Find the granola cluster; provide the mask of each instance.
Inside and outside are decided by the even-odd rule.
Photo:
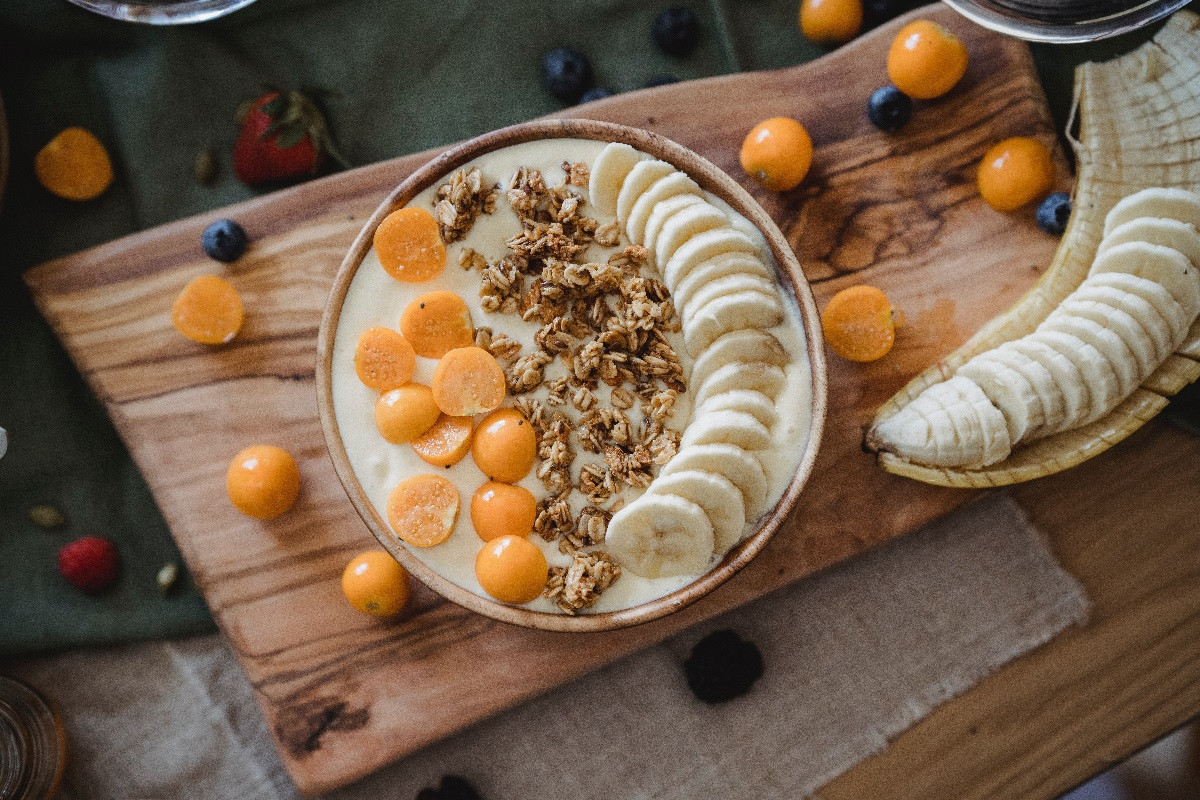
[[[499,191],[497,186],[485,186],[482,174],[478,168],[474,167],[469,170],[458,170],[438,189],[435,202],[435,214],[442,239],[447,244],[464,238],[480,214],[493,212]]]
[[[574,558],[570,567],[552,569],[545,595],[570,614],[588,607],[620,576],[620,568],[601,550],[608,522],[624,487],[646,488],[651,482],[655,466],[666,463],[678,450],[680,433],[669,425],[678,394],[686,390],[683,368],[665,333],[679,330],[680,323],[666,286],[649,273],[646,248],[629,245],[596,262],[586,258],[592,244],[608,248],[619,246],[619,228],[616,221],[603,225],[584,213],[585,199],[572,188],[587,186],[588,165],[564,162],[565,182],[550,187],[538,169],[518,168],[504,195],[521,223],[521,231],[506,241],[507,254],[492,263],[471,248],[462,250],[460,266],[480,272],[482,308],[489,313],[514,315],[539,325],[531,350],[523,353],[521,344],[486,328],[478,328],[476,345],[489,350],[504,368],[509,391],[538,434],[537,475],[549,492],[539,505],[534,531]],[[573,513],[571,499],[576,490],[587,504]],[[454,198],[453,180],[438,193]],[[640,421],[630,417],[635,405],[640,410]],[[544,402],[531,394],[545,388]],[[460,181],[469,185],[474,169]]]

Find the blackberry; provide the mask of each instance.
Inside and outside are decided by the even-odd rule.
[[[689,688],[702,701],[712,704],[723,702],[745,694],[763,674],[763,663],[760,651],[753,643],[743,640],[733,630],[723,629],[714,632],[700,640],[694,647],[690,656],[684,663]]]
[[[867,104],[867,116],[871,123],[883,131],[893,132],[898,130],[910,121],[913,108],[912,100],[905,94],[895,87],[890,85],[879,88],[872,93]]]
[[[682,7],[671,7],[659,14],[652,25],[652,37],[660,49],[668,55],[679,57],[686,56],[693,52],[699,40],[700,26],[696,15],[689,9]]]
[[[1051,235],[1063,235],[1072,210],[1072,204],[1068,194],[1061,192],[1057,192],[1048,196],[1039,206],[1036,213],[1036,219],[1040,228]]]
[[[586,55],[572,47],[560,47],[547,52],[542,60],[541,73],[542,82],[546,89],[561,102],[571,104],[577,103],[584,92],[591,86],[593,79],[592,67]]]
[[[223,219],[210,224],[204,231],[202,235],[202,246],[206,253],[213,259],[227,263],[235,261],[245,252],[248,240],[247,236],[243,228],[237,223],[228,219]]]

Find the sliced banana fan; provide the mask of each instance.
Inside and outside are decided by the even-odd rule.
[[[1103,63],[1085,63],[1076,70],[1076,102],[1080,123],[1079,140],[1073,142],[1078,161],[1071,219],[1052,264],[1036,285],[1013,307],[988,323],[970,340],[913,379],[877,411],[875,425],[899,411],[931,384],[944,380],[972,356],[1032,332],[1086,277],[1102,236],[1105,215],[1121,198],[1149,187],[1180,187],[1200,192],[1200,15],[1180,10],[1152,40],[1125,56]],[[1180,348],[1115,410],[1096,422],[1019,446],[1003,461],[985,468],[961,470],[913,464],[889,453],[879,453],[878,462],[886,471],[931,484],[974,488],[1008,485],[1059,472],[1099,454],[1131,434],[1165,407],[1169,398],[1200,376],[1200,325],[1198,321]]]

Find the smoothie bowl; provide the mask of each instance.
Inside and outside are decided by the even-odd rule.
[[[418,579],[459,605],[499,620],[541,629],[575,631],[612,629],[655,619],[689,604],[727,580],[763,548],[792,508],[812,469],[825,415],[825,370],[819,320],[809,288],[784,237],[758,204],[720,169],[678,144],[646,131],[593,121],[563,120],[523,124],[488,134],[447,151],[407,178],[370,218],[337,273],[318,336],[317,391],[323,429],[334,466],[353,504],[380,543]]]

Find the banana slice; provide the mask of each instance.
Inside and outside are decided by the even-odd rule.
[[[925,390],[924,395],[940,404],[949,418],[952,438],[946,436],[945,429],[937,434],[942,440],[939,444],[939,457],[948,463],[965,466],[986,466],[1006,458],[1012,449],[1004,416],[991,402],[981,388],[973,380],[956,374],[948,380],[933,384]]]
[[[734,410],[722,410],[696,414],[683,433],[679,447],[693,445],[726,443],[735,445],[747,451],[767,450],[771,443],[770,431],[752,415],[745,412]]]
[[[690,385],[699,387],[717,369],[732,361],[762,362],[781,367],[786,366],[790,361],[789,356],[777,339],[771,334],[764,331],[753,329],[744,329],[729,332],[717,337],[694,362],[689,379]]]
[[[590,170],[589,191],[592,204],[600,213],[611,216],[616,214],[618,195],[627,176],[637,163],[648,158],[626,143],[610,143],[599,153]]]
[[[954,373],[974,381],[988,398],[1001,412],[1005,420],[1010,441],[1018,442],[1037,424],[1042,412],[1042,402],[1029,380],[1021,373],[993,355],[994,351],[987,351],[969,360]]]
[[[1116,372],[1103,354],[1090,344],[1074,335],[1040,327],[1028,337],[1048,345],[1071,361],[1079,370],[1083,377],[1082,386],[1087,395],[1087,410],[1080,417],[1072,419],[1066,427],[1073,428],[1099,418],[1117,405],[1122,397]]]
[[[1120,224],[1104,237],[1097,250],[1097,256],[1117,245],[1133,242],[1145,242],[1172,248],[1184,254],[1195,267],[1200,268],[1200,235],[1194,225],[1174,219],[1164,218],[1142,217]]]
[[[651,255],[655,253],[658,240],[664,225],[669,218],[686,208],[707,203],[702,197],[691,194],[677,194],[656,204],[651,211],[646,223],[643,236],[643,244]]]
[[[1106,215],[1103,232],[1106,237],[1117,227],[1138,217],[1166,217],[1190,224],[1200,230],[1200,196],[1194,192],[1179,188],[1149,188],[1123,198]]]
[[[757,459],[741,448],[728,444],[705,444],[683,448],[663,466],[658,478],[690,470],[716,473],[733,483],[742,494],[747,522],[753,522],[766,510],[767,490],[767,479],[763,468]]]
[[[1183,309],[1188,328],[1200,310],[1200,272],[1185,255],[1173,248],[1141,242],[1131,242],[1114,246],[1097,255],[1088,276],[1111,272],[1132,274],[1158,283],[1170,293]]]
[[[924,392],[887,419],[869,429],[865,438],[867,445],[875,451],[888,452],[917,463],[935,466],[953,466],[959,450],[955,430],[947,412],[943,406]]]
[[[1151,374],[1161,361],[1154,340],[1133,314],[1121,308],[1098,299],[1099,295],[1085,285],[1070,296],[1059,306],[1061,313],[1088,319],[1109,330],[1119,337],[1132,356],[1134,369],[1143,377]],[[1154,314],[1153,309],[1147,309],[1147,313]]]
[[[765,262],[759,257],[745,253],[735,251],[711,258],[693,268],[672,293],[673,299],[677,309],[685,307],[698,290],[712,281],[733,274],[742,273],[756,275],[774,281],[774,276]]]
[[[1166,288],[1152,280],[1128,273],[1102,273],[1089,276],[1086,282],[1091,286],[1111,287],[1132,297],[1140,298],[1152,308],[1154,313],[1145,317],[1139,317],[1139,321],[1147,325],[1153,325],[1153,319],[1157,318],[1168,330],[1167,342],[1168,352],[1174,349],[1173,343],[1178,341],[1186,332],[1188,323],[1185,311]]]
[[[716,229],[731,229],[729,219],[726,215],[708,202],[686,208],[673,215],[664,222],[654,245],[655,263],[660,273],[673,255],[686,242],[698,235]]]
[[[1173,304],[1182,318],[1182,311],[1165,290],[1135,276],[1119,273],[1111,273],[1091,277],[1083,284],[1075,296],[1078,301],[1099,303],[1130,316],[1150,340],[1153,350],[1152,365],[1157,366],[1172,352],[1172,325],[1147,298],[1121,287],[1136,282],[1143,282],[1160,292],[1168,304]]]
[[[702,190],[694,180],[682,172],[676,171],[655,182],[639,196],[631,208],[626,225],[626,232],[630,241],[635,244],[644,244],[644,234],[652,211],[662,202],[674,196],[683,195],[701,196]]]
[[[1038,399],[1038,405],[1031,415],[1029,428],[1023,438],[1028,440],[1036,437],[1044,432],[1048,420],[1061,419],[1065,412],[1065,400],[1055,384],[1053,377],[1041,363],[1005,343],[987,353],[988,357],[995,359],[1018,372],[1030,385]]]
[[[1084,376],[1077,366],[1054,348],[1030,335],[1002,345],[1022,354],[1039,363],[1051,376],[1051,385],[1060,399],[1047,409],[1046,419],[1038,435],[1048,435],[1072,427],[1086,416],[1089,406],[1089,396],[1084,384]]]
[[[1118,334],[1090,318],[1074,314],[1064,303],[1039,325],[1039,329],[1058,331],[1072,335],[1092,346],[1108,363],[1116,377],[1119,397],[1123,398],[1132,392],[1141,382],[1144,377],[1138,368],[1137,358],[1132,350]]]
[[[748,235],[727,226],[711,229],[697,234],[689,238],[670,254],[666,261],[660,259],[657,263],[667,286],[672,292],[689,272],[703,262],[715,256],[734,251],[758,255],[757,244]],[[660,257],[665,251],[663,245],[667,239],[665,235],[660,240],[658,249]]]
[[[676,307],[681,313],[681,324],[686,327],[697,310],[715,298],[741,291],[757,291],[769,294],[775,291],[775,283],[764,276],[748,273],[735,273],[712,281],[696,292],[685,305],[676,299]]]
[[[627,231],[627,223],[634,204],[654,183],[670,175],[676,171],[672,165],[664,161],[653,159],[637,162],[624,179],[617,197],[616,208],[616,217],[621,228]]]
[[[736,361],[727,363],[717,369],[700,384],[691,384],[696,392],[693,402],[697,408],[712,396],[737,389],[756,390],[774,401],[787,379],[783,370],[777,366],[761,362],[748,362]]]
[[[698,416],[705,413],[711,413],[727,409],[740,411],[751,415],[769,430],[774,430],[779,420],[779,413],[773,401],[760,391],[747,389],[735,389],[710,395],[703,403],[695,407],[694,414]]]
[[[707,569],[714,550],[714,529],[703,509],[696,503],[674,494],[645,493],[615,513],[609,523],[605,539],[605,549],[618,559],[622,567],[647,578],[700,574]]]
[[[700,506],[705,513],[713,529],[715,551],[719,556],[741,540],[746,530],[746,516],[742,494],[734,484],[720,474],[696,470],[688,470],[664,476],[658,476],[647,489],[647,493],[677,495]]]
[[[718,297],[698,309],[692,317],[688,326],[683,329],[685,346],[692,357],[696,358],[721,335],[732,331],[750,329],[770,329],[783,322],[783,308],[777,293],[766,293],[750,290]]]

